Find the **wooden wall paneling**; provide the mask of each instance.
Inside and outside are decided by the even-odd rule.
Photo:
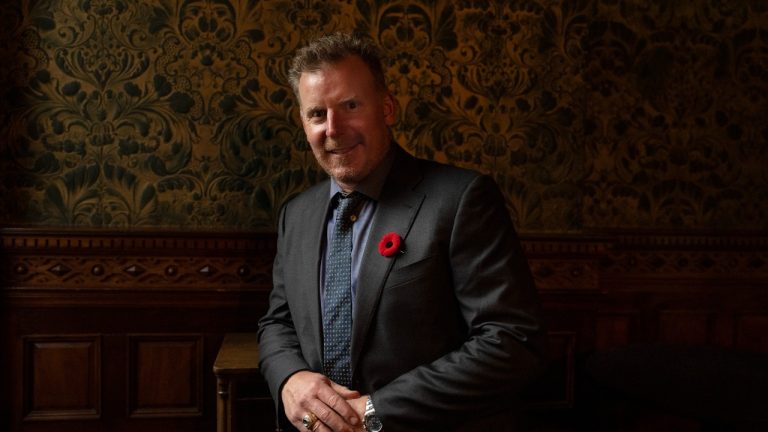
[[[271,263],[274,253],[274,234],[75,231],[1,229],[0,234],[0,260],[2,340],[3,359],[8,365],[3,374],[12,385],[3,387],[0,399],[10,401],[0,409],[8,411],[0,420],[0,430],[31,432],[55,432],[126,431],[158,432],[171,430],[206,431],[215,429],[215,381],[211,368],[223,335],[228,332],[255,331],[257,320],[264,313],[271,280]],[[25,405],[22,370],[31,363],[23,356],[25,340],[39,336],[61,338],[97,337],[100,343],[101,375],[101,404],[98,416],[72,415],[48,415],[44,421],[39,409],[33,410],[33,420],[26,419],[29,406],[39,407],[50,403],[40,397]]]
[[[206,431],[215,427],[215,381],[211,368],[224,333],[256,331],[257,320],[267,308],[275,234],[73,231],[2,229],[0,233],[0,266],[2,322],[3,376],[10,385],[3,388],[0,427],[15,432],[165,431],[169,430]],[[606,233],[602,235],[524,236],[523,244],[537,282],[550,339],[549,371],[538,384],[536,403],[548,410],[579,410],[580,362],[604,350],[636,344],[705,344],[768,352],[768,242],[765,236],[693,236],[687,235]],[[101,393],[99,405],[90,402],[94,389],[85,384],[84,372],[50,378],[41,371],[61,359],[80,364],[78,371],[96,370],[91,350],[100,352]],[[60,387],[70,379],[82,384],[71,397],[45,396],[37,387]],[[271,426],[255,417],[247,422],[257,428]]]
[[[23,363],[24,367],[22,397],[24,404],[24,421],[43,420],[90,419],[99,418],[101,411],[101,345],[99,336],[89,335],[36,335],[23,337],[24,353]]]
[[[636,322],[635,315],[627,313],[605,313],[596,317],[594,321],[595,325],[594,350],[599,351],[607,350],[615,347],[628,345],[632,340],[633,322]]]
[[[22,399],[12,397],[21,393],[23,372],[18,366],[22,365],[23,342],[15,337],[17,333],[15,322],[11,317],[12,312],[9,303],[5,297],[6,276],[4,271],[0,271],[0,383],[0,430],[12,430],[12,419],[23,412]],[[0,265],[6,259],[0,247]]]
[[[575,368],[576,354],[576,344],[577,336],[575,332],[567,331],[549,331],[548,335],[547,358],[545,369],[542,376],[528,392],[526,397],[531,401],[530,406],[536,409],[549,408],[571,408],[574,403]]]
[[[201,416],[203,412],[203,385],[204,381],[203,360],[203,335],[153,334],[151,335],[129,335],[127,347],[129,361],[127,374],[128,402],[128,417],[147,417]]]
[[[596,301],[601,295],[599,264],[602,257],[611,246],[604,239],[584,237],[575,242],[559,237],[542,235],[524,239],[523,247],[538,289],[544,315],[545,326],[548,334],[547,361],[542,375],[525,395],[530,401],[530,414],[537,418],[536,422],[542,422],[541,413],[550,410],[562,411],[573,407],[576,381],[576,364],[578,352],[585,349],[579,337],[588,326],[585,318],[592,315]],[[551,420],[551,416],[545,414],[543,418]]]
[[[735,347],[743,350],[768,353],[768,303],[764,303],[765,310],[763,314],[745,314],[736,317],[734,329],[734,335]]]
[[[657,339],[659,343],[668,344],[706,345],[713,343],[713,327],[715,319],[715,314],[708,311],[684,310],[663,310],[658,313],[658,332]]]
[[[558,293],[585,294],[600,292],[600,280],[599,267],[601,259],[610,249],[610,243],[602,238],[585,237],[576,241],[554,236],[537,236],[526,238],[523,244],[524,250],[539,291],[543,293]]]

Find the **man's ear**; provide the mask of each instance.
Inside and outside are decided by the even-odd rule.
[[[398,105],[396,100],[391,93],[387,92],[384,95],[383,105],[383,109],[385,121],[385,124],[389,126],[393,125],[397,119],[397,109]]]

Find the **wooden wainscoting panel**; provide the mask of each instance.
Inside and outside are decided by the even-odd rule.
[[[758,352],[768,353],[768,314],[746,314],[737,317],[735,329],[735,346],[740,349]],[[766,309],[768,309],[768,304],[765,304]]]
[[[595,347],[598,351],[628,345],[632,340],[630,332],[632,327],[633,317],[628,314],[605,314],[597,317],[595,321]]]
[[[711,343],[713,338],[713,325],[715,318],[715,314],[707,311],[683,310],[668,310],[662,311],[658,314],[658,334],[657,339],[659,343],[668,344],[705,345]]]
[[[545,368],[542,375],[528,391],[526,397],[531,401],[530,406],[535,409],[548,408],[571,408],[574,402],[575,362],[577,334],[571,331],[549,331],[548,336],[548,342]]]
[[[163,417],[202,416],[203,362],[203,335],[194,335],[164,334],[166,335],[128,335],[128,404],[129,417]]]
[[[91,419],[99,417],[101,410],[101,353],[99,336],[87,335],[32,335],[23,337],[25,371],[23,384],[24,414],[24,421],[75,419]]]

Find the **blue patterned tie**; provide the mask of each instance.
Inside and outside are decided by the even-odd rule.
[[[361,194],[354,192],[345,197],[339,194],[338,206],[326,264],[323,324],[323,361],[325,374],[333,381],[346,386],[351,384],[351,339],[352,317],[351,274],[352,242],[352,224],[357,218],[356,212],[363,198]]]

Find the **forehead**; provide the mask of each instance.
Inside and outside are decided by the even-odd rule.
[[[365,90],[376,90],[373,75],[368,67],[363,60],[356,56],[350,56],[336,62],[328,62],[321,64],[318,69],[311,71],[303,72],[300,77],[299,82],[298,89],[302,99],[310,93],[320,91],[326,93],[353,90],[357,92]]]

